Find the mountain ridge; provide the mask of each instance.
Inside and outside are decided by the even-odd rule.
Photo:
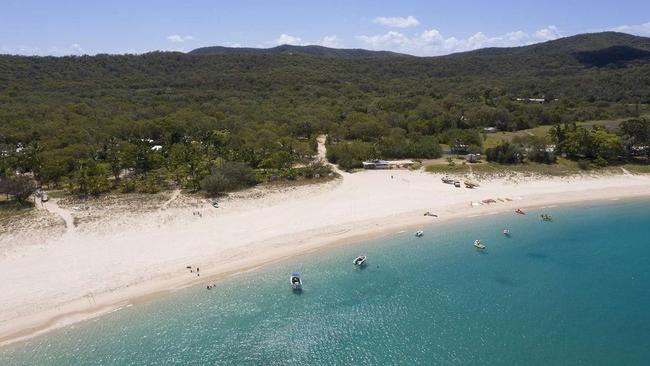
[[[452,58],[468,56],[519,56],[528,54],[539,55],[556,55],[563,54],[576,56],[580,59],[591,59],[591,55],[581,54],[614,48],[618,48],[617,52],[622,59],[626,61],[633,59],[638,55],[645,55],[644,51],[650,52],[650,38],[623,33],[607,31],[608,32],[585,33],[528,45],[512,47],[490,47],[438,56],[418,56],[383,50],[351,49],[333,48],[315,45],[300,46],[292,45],[282,45],[270,48],[234,47],[217,46],[203,47],[192,50],[187,54],[194,55],[263,55],[296,54],[319,57],[325,57],[349,59],[368,58],[378,59],[387,58]],[[627,51],[621,48],[627,46]]]
[[[316,45],[310,45],[300,46],[283,44],[275,47],[269,48],[235,47],[217,46],[203,47],[192,50],[187,54],[196,55],[218,55],[241,54],[266,55],[289,54],[298,54],[321,57],[330,57],[350,59],[357,58],[380,58],[403,57],[415,57],[415,56],[389,51],[378,51],[355,48],[351,49],[337,48],[333,48]]]

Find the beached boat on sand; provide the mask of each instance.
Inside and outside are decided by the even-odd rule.
[[[415,235],[417,237],[422,237],[424,233],[422,230],[420,230],[416,232]]]
[[[301,277],[299,273],[295,272],[290,276],[290,283],[293,290],[297,291],[301,291],[302,289],[302,282]]]
[[[454,184],[454,179],[453,179],[448,176],[445,176],[441,178],[442,182],[446,184]]]
[[[477,240],[474,241],[474,246],[478,249],[486,249],[486,246],[482,244],[481,245],[481,241],[477,239]]]
[[[364,255],[360,255],[354,259],[353,264],[360,267],[364,265],[366,261],[367,257]]]

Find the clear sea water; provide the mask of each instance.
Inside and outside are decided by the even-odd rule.
[[[219,282],[210,292],[201,285],[0,349],[0,365],[335,365],[352,364],[381,365],[650,365],[650,202],[621,202],[535,210],[525,216],[503,214],[426,227],[424,238],[414,238],[412,231],[369,242],[327,249]],[[303,273],[305,289],[301,296],[291,292],[287,277],[295,269]],[[368,254],[368,266],[361,271],[350,263],[360,253]],[[486,253],[477,252],[471,244],[478,237],[488,246]],[[553,215],[554,222],[541,222],[538,215],[544,211]],[[507,239],[500,233],[507,226],[513,235]]]

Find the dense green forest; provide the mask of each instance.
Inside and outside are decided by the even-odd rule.
[[[580,132],[574,122],[598,119],[638,117],[643,106],[650,103],[650,39],[617,33],[601,33],[567,38],[538,45],[509,49],[490,49],[441,57],[339,57],[329,52],[327,57],[298,54],[191,54],[160,52],[137,55],[105,55],[70,57],[40,57],[0,56],[0,176],[14,176],[15,172],[32,173],[40,184],[50,187],[63,187],[78,194],[97,194],[111,190],[153,192],[175,186],[215,193],[276,179],[310,179],[327,175],[328,169],[313,162],[317,134],[328,134],[329,158],[347,168],[355,168],[366,158],[439,158],[444,144],[474,152],[483,152],[481,129],[490,125],[507,132],[543,125],[558,125],[562,131],[554,137],[559,153],[604,164],[616,160],[624,150],[608,150],[604,154],[571,150],[567,141],[558,139]],[[586,133],[598,141],[616,139],[621,147],[626,147],[623,135],[604,130]],[[540,161],[553,162],[553,157],[539,157]],[[541,103],[528,101],[528,97],[545,100]]]

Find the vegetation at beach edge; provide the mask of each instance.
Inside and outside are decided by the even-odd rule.
[[[485,50],[434,58],[403,57],[399,55],[372,58],[324,57],[301,54],[235,54],[205,55],[159,52],[140,55],[107,55],[68,57],[38,57],[0,56],[0,191],[22,200],[23,193],[16,190],[16,174],[27,178],[17,182],[29,190],[39,186],[84,196],[115,192],[154,193],[174,187],[212,195],[273,181],[316,180],[332,175],[330,168],[315,161],[317,135],[327,134],[328,159],[344,169],[357,169],[365,159],[431,159],[465,153],[481,154],[491,163],[514,167],[562,165],[569,161],[584,169],[645,163],[648,159],[648,105],[650,101],[650,64],[644,52],[632,52],[639,57],[622,57],[630,52],[599,52],[613,46],[650,51],[649,39],[610,32],[572,37],[515,49]],[[483,129],[489,128],[514,135],[503,142]],[[584,124],[594,120],[617,120],[616,126]],[[544,129],[542,136],[528,136],[530,130]]]

